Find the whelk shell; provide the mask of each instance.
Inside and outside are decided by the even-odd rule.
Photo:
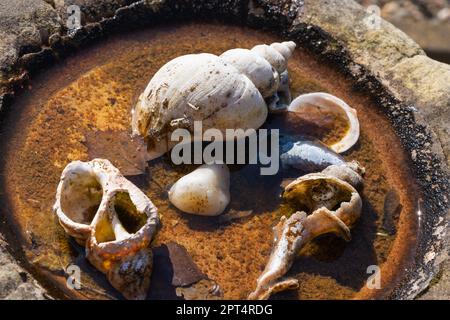
[[[63,172],[58,186],[54,211],[67,234],[75,238],[78,243],[85,246],[87,258],[96,268],[105,273],[110,283],[128,299],[145,299],[149,287],[152,268],[152,255],[150,244],[157,231],[160,222],[157,209],[142,191],[124,177],[108,160],[100,159],[95,159],[89,162],[75,161],[67,165]]]
[[[242,49],[236,49],[225,52],[221,57],[206,53],[186,55],[176,58],[165,65],[156,73],[139,99],[132,113],[132,128],[134,134],[143,136],[148,142],[152,158],[158,157],[172,148],[174,143],[170,142],[170,133],[179,128],[183,128],[193,132],[194,121],[202,121],[203,129],[214,128],[223,131],[227,129],[257,129],[265,122],[268,112],[268,107],[265,100],[273,102],[281,82],[283,85],[281,91],[286,91],[287,61],[295,48],[295,42],[284,42],[271,45],[260,45],[250,50]],[[285,92],[279,96],[288,96]]]

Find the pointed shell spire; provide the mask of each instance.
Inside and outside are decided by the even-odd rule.
[[[291,41],[288,41],[280,43],[276,42],[271,44],[270,46],[276,50],[281,53],[286,60],[289,60],[293,53],[296,47],[296,46],[295,42]]]
[[[280,83],[280,77],[278,73],[271,65],[268,61],[256,53],[246,49],[236,48],[225,52],[219,57],[233,65],[240,72],[248,77],[260,92],[263,97],[267,98],[273,95],[279,87]]]
[[[288,42],[276,43],[269,45],[258,45],[250,50],[254,52],[265,59],[274,67],[276,71],[280,74],[287,70],[287,64],[288,60],[291,56],[296,46],[295,42],[289,41]]]

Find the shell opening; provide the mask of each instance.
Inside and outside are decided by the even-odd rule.
[[[79,172],[72,172],[63,183],[61,195],[61,209],[68,218],[77,223],[89,225],[92,221],[98,209],[102,199],[103,191],[101,184],[91,172],[87,171],[81,171]]]
[[[117,240],[116,239],[115,233],[111,223],[108,218],[109,217],[103,216],[98,220],[96,225],[95,226],[95,230],[94,235],[97,242],[98,243],[102,243],[109,242]]]
[[[121,292],[127,299],[140,299],[144,298],[149,287],[152,263],[150,243],[159,225],[159,218],[157,209],[147,196],[121,174],[107,159],[95,159],[89,162],[74,161],[64,169],[58,189],[54,209],[64,230],[80,244],[86,247],[86,257],[92,265],[105,274],[112,286]]]
[[[119,192],[115,194],[111,200],[111,205],[114,215],[102,214],[95,223],[95,230],[94,235],[98,243],[110,242],[117,240],[122,240],[128,238],[132,234],[136,233],[147,223],[147,215],[137,210],[130,197],[129,193],[125,192]]]

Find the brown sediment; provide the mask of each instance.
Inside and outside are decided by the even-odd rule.
[[[85,132],[101,131],[130,132],[130,109],[154,73],[164,64],[179,55],[198,52],[221,53],[228,49],[238,47],[250,48],[256,44],[282,40],[253,30],[227,26],[193,24],[179,27],[165,27],[112,38],[69,59],[35,79],[32,88],[17,101],[10,126],[2,135],[1,145],[5,160],[1,184],[6,193],[1,199],[10,211],[9,221],[18,231],[26,257],[38,274],[45,277],[48,285],[69,297],[84,298],[106,298],[117,295],[107,284],[104,277],[87,264],[83,268],[83,288],[79,293],[66,289],[63,268],[72,263],[81,263],[76,245],[67,238],[51,211],[61,171],[71,160],[89,160]],[[299,47],[289,65],[293,95],[321,90],[336,95],[358,111],[362,132],[360,142],[344,157],[358,160],[366,169],[363,212],[360,223],[352,230],[353,240],[347,243],[333,236],[321,237],[306,247],[288,275],[300,279],[300,290],[278,294],[273,298],[314,299],[385,298],[401,275],[415,247],[416,224],[415,207],[417,196],[407,159],[392,128],[370,98],[352,90],[352,83]],[[231,210],[253,213],[230,223],[221,223],[220,217],[208,218],[182,214],[168,203],[167,191],[176,180],[192,170],[193,166],[175,167],[164,157],[150,163],[147,176],[136,181],[160,210],[163,226],[157,237],[155,245],[174,241],[184,246],[202,272],[221,286],[225,299],[244,299],[255,287],[256,279],[264,268],[272,245],[272,227],[277,224],[282,214],[289,214],[293,211],[279,202],[281,176],[260,176],[258,166],[235,167],[231,173]],[[393,187],[398,194],[403,208],[396,227],[396,235],[376,235],[382,233],[384,197]],[[369,265],[382,266],[382,290],[364,289]],[[121,140],[107,139],[108,148],[120,150]],[[333,127],[325,135],[332,143],[333,137],[328,133],[337,129]]]

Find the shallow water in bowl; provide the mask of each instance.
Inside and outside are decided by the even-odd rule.
[[[117,36],[86,50],[45,72],[34,80],[28,91],[17,100],[2,132],[2,151],[5,155],[2,171],[2,214],[6,214],[9,227],[16,231],[18,243],[33,271],[57,295],[74,298],[103,298],[120,297],[106,282],[103,276],[84,260],[82,249],[66,237],[51,211],[56,189],[63,168],[72,160],[89,160],[87,137],[92,132],[128,132],[131,106],[152,76],[163,64],[180,55],[199,52],[219,53],[237,47],[250,48],[256,44],[280,41],[277,37],[253,30],[228,26],[191,24],[142,31],[129,35]],[[414,181],[409,171],[408,160],[388,122],[369,98],[352,89],[351,82],[333,69],[299,48],[290,62],[291,86],[294,95],[316,91],[329,92],[345,100],[358,111],[362,133],[359,144],[344,156],[349,160],[357,159],[366,169],[363,213],[359,223],[352,231],[353,239],[349,244],[333,236],[321,237],[305,248],[288,275],[300,279],[300,290],[278,294],[274,298],[313,299],[385,298],[401,278],[401,274],[414,252],[416,229],[415,202],[417,198]],[[231,184],[231,203],[225,214],[251,211],[251,215],[225,223],[220,217],[210,218],[183,214],[168,203],[167,191],[176,180],[194,168],[190,167],[175,167],[164,157],[149,164],[147,175],[131,179],[146,193],[159,209],[163,225],[153,245],[174,241],[185,246],[201,270],[220,285],[226,299],[244,299],[254,288],[256,279],[265,266],[272,244],[272,228],[286,212],[279,198],[283,176],[260,176],[258,166],[232,167]],[[384,198],[393,189],[399,196],[402,210],[396,222],[397,234],[389,237],[382,228]],[[82,290],[74,291],[66,289],[64,267],[75,263],[82,267]],[[372,265],[381,266],[381,290],[366,289],[367,268]],[[113,139],[108,141],[106,148],[120,150],[119,142]],[[150,289],[150,298],[164,298],[164,293]],[[118,151],[116,159],[110,159],[113,163],[122,156]],[[288,172],[287,176],[294,176],[299,173]]]

